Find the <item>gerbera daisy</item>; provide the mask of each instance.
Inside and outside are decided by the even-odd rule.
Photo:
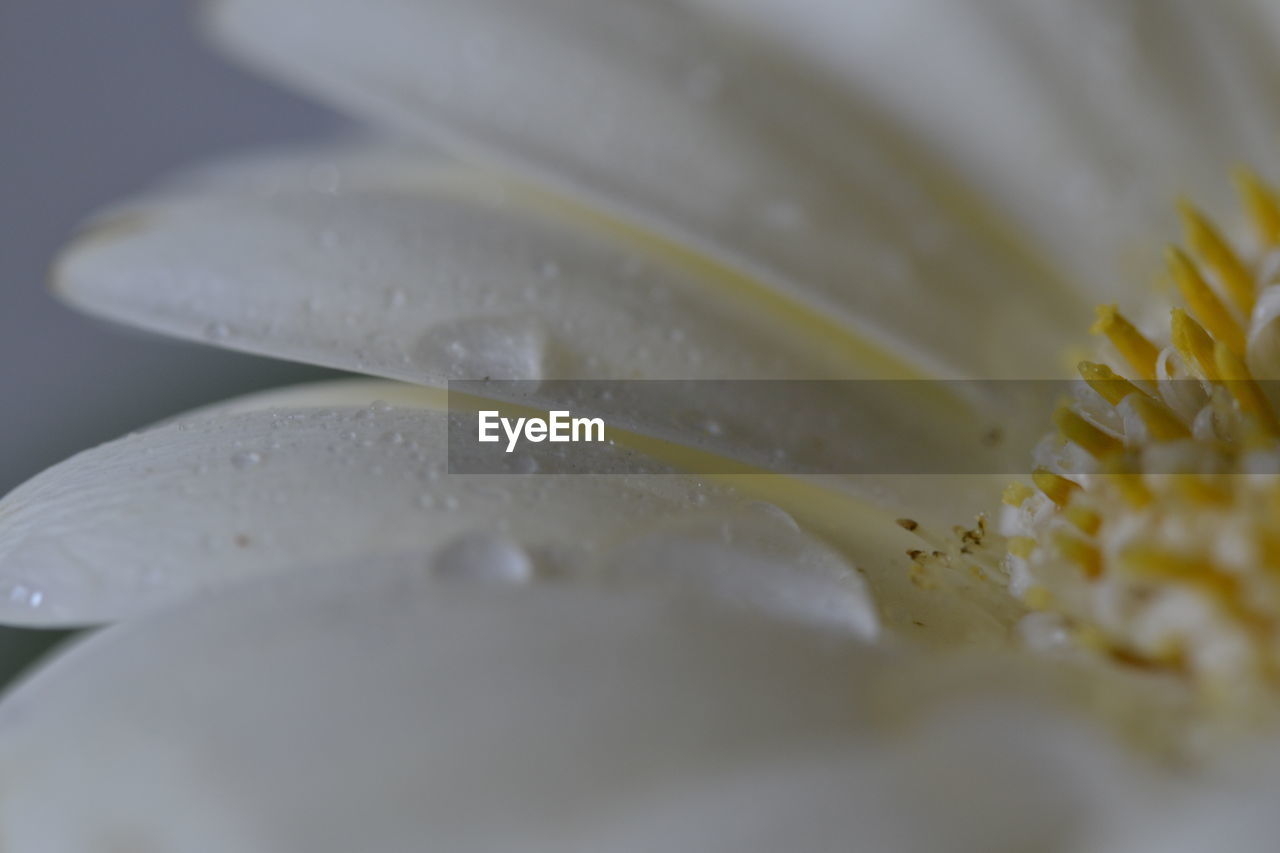
[[[41,670],[0,704],[0,837],[6,850],[324,851],[438,849],[1163,850],[1229,829],[1253,844],[1267,842],[1266,815],[1241,815],[1274,698],[1276,413],[1257,380],[1273,374],[1280,205],[1264,180],[1242,172],[1244,216],[1221,203],[1231,163],[1268,164],[1280,121],[1270,102],[1278,17],[1265,3],[1076,2],[597,0],[222,0],[207,6],[207,30],[236,57],[370,122],[370,138],[260,154],[190,172],[97,216],[54,268],[56,292],[81,310],[146,329],[374,376],[228,400],[86,452],[36,477],[0,502],[0,616],[20,625],[111,624]],[[539,451],[496,477],[449,474],[447,381],[483,379],[899,379],[901,394],[855,428],[838,417],[788,433],[759,402],[712,381],[649,408],[620,403],[606,414],[639,441]],[[840,470],[854,457],[974,458],[1004,472],[1028,416],[923,379],[1060,379],[1076,366],[1084,380],[1015,485],[1002,476],[699,475],[645,436],[758,468]],[[1150,296],[1163,244],[1174,238],[1180,193],[1223,213],[1222,225],[1184,205],[1185,240],[1167,261],[1177,294]],[[1092,303],[1106,345],[1082,360]],[[841,383],[811,385],[840,412]]]

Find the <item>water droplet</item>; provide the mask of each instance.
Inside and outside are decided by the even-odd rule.
[[[801,528],[796,520],[790,514],[780,507],[770,503],[764,502],[752,502],[747,505],[747,509],[753,512],[764,514],[780,522],[790,529],[799,532]]]
[[[437,552],[432,562],[432,569],[437,576],[449,580],[461,580],[491,583],[526,583],[533,579],[535,567],[528,553],[517,543],[507,538],[488,534],[475,534],[465,536],[447,545]]]
[[[9,588],[8,597],[10,602],[32,608],[39,608],[44,603],[44,593],[38,589],[23,583],[16,583]]]
[[[1045,612],[1028,614],[1021,619],[1017,625],[1017,631],[1021,640],[1029,649],[1039,652],[1050,652],[1066,650],[1071,646],[1071,632],[1061,617],[1055,614]]]
[[[512,470],[518,474],[533,474],[538,472],[540,467],[537,459],[531,456],[525,455],[521,455],[514,460],[512,464]]]
[[[226,340],[231,334],[231,329],[227,324],[220,322],[211,322],[204,328],[204,336],[208,339],[214,341]]]
[[[544,261],[539,268],[539,273],[543,279],[554,280],[559,278],[562,272],[559,264],[554,261]]]
[[[252,451],[241,451],[232,455],[231,462],[232,466],[238,470],[244,470],[260,464],[263,460],[262,454]]]
[[[442,371],[452,378],[469,379],[540,380],[547,372],[549,343],[546,329],[533,318],[505,318],[477,317],[453,322],[430,329],[419,340],[414,352],[414,362],[431,375],[439,375]]]
[[[400,288],[393,288],[387,292],[386,301],[388,309],[397,310],[403,308],[407,304],[408,298],[406,292]]]

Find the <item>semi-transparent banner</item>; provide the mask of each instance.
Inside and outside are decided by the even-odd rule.
[[[608,474],[680,472],[711,475],[761,471],[804,475],[1025,474],[1037,464],[1048,463],[1063,471],[1098,472],[1102,463],[1123,470],[1126,454],[1164,454],[1160,459],[1142,458],[1142,470],[1214,474],[1212,453],[1180,453],[1178,441],[1135,441],[1144,429],[1138,405],[1108,402],[1095,386],[1073,381],[946,380],[611,380],[499,381],[453,381],[449,386],[449,471],[458,474]],[[1278,383],[1258,383],[1247,390],[1183,379],[1141,389],[1119,379],[1113,398],[1132,392],[1186,425],[1188,436],[1213,434],[1217,420],[1239,417],[1235,391],[1276,396]],[[1112,441],[1114,459],[1101,460],[1056,436],[1054,414],[1067,407]]]

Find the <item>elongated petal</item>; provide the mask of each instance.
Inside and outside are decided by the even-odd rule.
[[[1125,853],[1190,853],[1210,849],[1230,850],[1235,853],[1266,853],[1274,848],[1280,825],[1271,793],[1280,779],[1280,758],[1272,743],[1254,743],[1250,754],[1233,756],[1236,760],[1208,778],[1194,778],[1142,813],[1132,826],[1122,827],[1098,849]]]
[[[574,470],[607,471],[612,461],[636,472],[636,460],[606,445],[579,445],[568,455],[550,451],[536,458],[539,468],[513,468],[508,475],[449,476],[446,463],[466,464],[461,451],[446,459],[445,413],[430,408],[441,395],[396,383],[342,382],[253,397],[192,415],[82,454],[32,480],[0,502],[0,619],[43,625],[108,621],[244,576],[278,572],[307,562],[427,549],[465,575],[473,563],[504,555],[511,580],[569,576],[625,584],[658,584],[843,632],[875,636],[879,620],[864,579],[836,552],[799,528],[782,510],[739,496],[731,487],[708,485],[686,477],[573,475]],[[893,537],[886,529],[882,544],[864,546],[889,564]],[[353,406],[353,401],[380,398],[423,407]],[[654,460],[648,469],[655,474],[669,470]]]
[[[695,0],[729,15],[751,17],[765,30],[851,86],[890,106],[909,134],[936,141],[936,153],[976,182],[1084,289],[1100,300],[1141,300],[1161,267],[1160,250],[1178,234],[1174,201],[1183,194],[1222,214],[1232,209],[1230,171],[1242,162],[1271,173],[1280,119],[1274,93],[1280,74],[1280,27],[1264,27],[1263,14],[1280,24],[1274,3],[1119,0],[876,0],[808,0],[780,5],[769,0]]]
[[[909,361],[947,375],[1042,377],[1059,373],[1058,348],[1079,323],[1082,308],[1019,250],[971,192],[943,175],[870,104],[854,102],[804,70],[690,12],[683,3],[636,0],[225,0],[211,5],[211,32],[247,61],[363,116],[428,136],[461,154],[535,177],[678,243],[687,243],[889,347]]]
[[[78,307],[123,323],[248,351],[434,384],[450,379],[632,378],[907,377],[892,356],[860,342],[841,329],[779,303],[750,283],[723,275],[703,262],[511,183],[429,156],[417,161],[398,150],[339,147],[214,166],[112,210],[67,251],[55,268],[55,290]]]
[[[58,291],[73,303],[111,319],[244,350],[436,385],[456,379],[908,379],[894,360],[830,322],[683,252],[663,248],[641,234],[574,213],[552,199],[431,157],[415,160],[402,149],[338,148],[327,162],[318,151],[222,168],[116,210],[66,255],[56,271]],[[903,381],[872,398],[835,385],[797,387],[803,406],[727,385],[650,389],[655,397],[633,400],[620,394],[607,412],[611,422],[762,467],[846,473],[873,459],[893,473],[955,472],[954,460],[973,457],[972,471],[1017,471],[1042,427],[1012,407],[960,399],[954,388]],[[860,479],[843,485],[898,512],[960,524],[995,503],[998,492],[973,479]],[[984,438],[999,426],[1007,440],[991,448]],[[1024,442],[1015,437],[1013,426],[1032,426]],[[817,414],[783,419],[779,413],[798,410]]]
[[[693,797],[679,794],[661,800],[663,827],[655,830],[639,815],[606,847],[611,850],[693,849],[711,851],[829,851],[853,849],[883,851],[1109,851],[1102,840],[1134,819],[1135,807],[1151,799],[1160,787],[1150,775],[1134,771],[1112,745],[1060,720],[994,706],[982,719],[966,711],[935,709],[928,724],[903,739],[888,737],[875,747],[860,746],[778,763],[737,777]]]
[[[447,850],[594,850],[689,849],[768,851],[845,849],[860,838],[877,850],[1023,850],[1090,833],[1120,801],[1124,787],[1101,743],[1036,717],[1019,719],[988,709],[984,722],[946,716],[924,734],[890,737],[870,725],[864,691],[879,669],[891,665],[855,643],[673,597],[555,585],[510,589],[443,583],[420,558],[384,563],[362,561],[260,582],[99,633],[29,680],[0,707],[0,836],[6,851],[56,853],[112,847],[263,853],[420,849],[424,839]]]

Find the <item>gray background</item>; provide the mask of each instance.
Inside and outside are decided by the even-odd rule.
[[[248,390],[318,377],[318,371],[145,336],[81,317],[60,305],[45,292],[44,279],[50,259],[88,212],[141,186],[157,175],[200,158],[247,146],[297,139],[340,128],[340,120],[225,64],[202,45],[191,29],[192,4],[177,0],[0,0],[0,494],[70,454],[186,408]],[[0,680],[49,637],[25,632],[0,631]]]

